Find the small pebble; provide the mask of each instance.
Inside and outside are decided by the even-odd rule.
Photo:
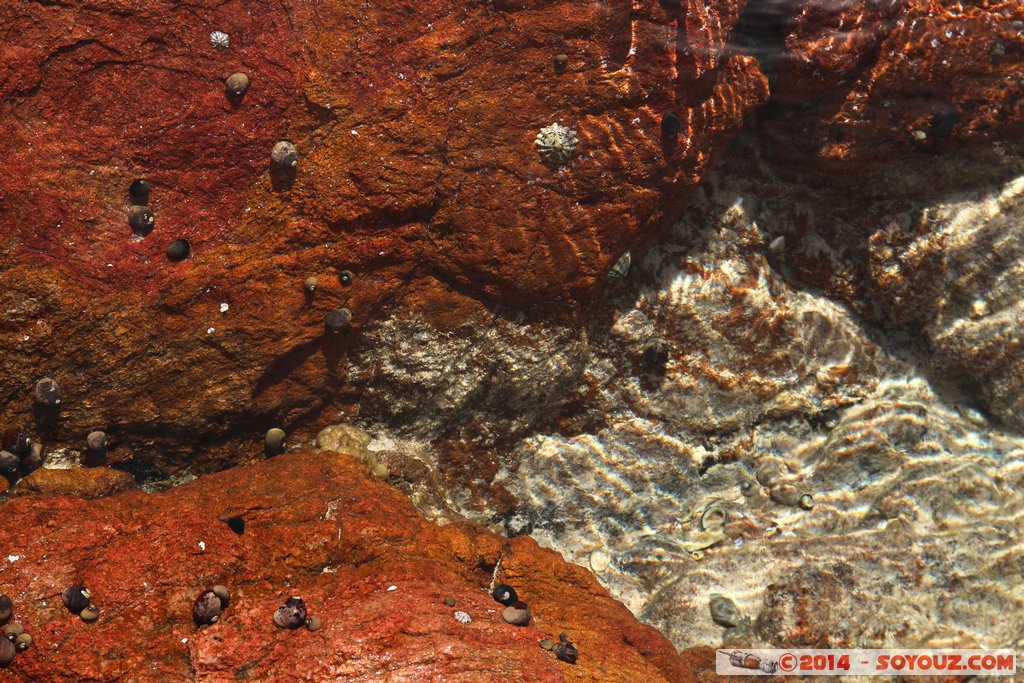
[[[15,649],[20,652],[27,650],[32,644],[33,640],[31,635],[27,633],[23,633],[14,640]]]
[[[250,82],[249,78],[245,73],[237,72],[230,75],[226,80],[226,87],[229,94],[234,97],[240,97],[244,96],[249,88]]]
[[[328,330],[334,334],[338,334],[349,329],[351,323],[352,315],[350,311],[346,308],[339,308],[327,314],[325,318],[325,325]]]
[[[449,607],[453,607],[457,604],[456,603],[455,599],[451,597],[447,597],[444,601],[444,604]]]
[[[91,622],[96,620],[99,616],[99,609],[95,606],[91,605],[81,611],[79,615],[82,620],[86,622]]]
[[[506,584],[497,584],[491,594],[494,600],[506,606],[508,606],[514,603],[519,599],[516,591],[513,587]]]
[[[273,620],[278,627],[288,629],[295,629],[306,624],[307,612],[304,602],[301,598],[296,596],[289,599],[274,611]]]
[[[71,586],[64,589],[61,594],[62,600],[66,607],[73,613],[77,614],[89,606],[91,595],[90,591],[84,586]]]
[[[9,620],[13,613],[13,602],[9,596],[5,594],[0,594],[0,623],[5,623]]]
[[[562,70],[566,68],[569,60],[568,55],[564,54],[558,54],[553,58],[555,68],[558,70]]]
[[[724,627],[733,627],[739,624],[741,616],[739,609],[731,599],[718,593],[710,595],[709,606],[712,619],[717,625]]]
[[[610,557],[607,552],[600,548],[592,551],[590,555],[589,562],[591,569],[596,573],[601,573],[607,570],[610,565]]]
[[[469,614],[463,611],[456,611],[453,615],[456,621],[463,624],[467,624],[471,623],[472,619]]]
[[[308,293],[312,293],[316,290],[318,283],[318,279],[314,276],[310,276],[305,279],[303,284],[304,290]]]
[[[281,428],[272,428],[265,434],[265,451],[268,456],[273,456],[278,455],[284,452],[286,447],[286,433]]]
[[[991,57],[996,58],[1004,56],[1006,51],[1005,45],[1001,40],[997,40],[992,42],[990,46],[989,53]]]
[[[133,181],[129,188],[129,194],[132,199],[145,201],[151,193],[151,186],[149,182],[141,178]]]
[[[230,307],[228,303],[224,302],[222,302],[219,306],[219,310],[221,314],[227,313]]]
[[[16,654],[16,648],[14,644],[6,639],[0,639],[0,667],[6,667],[14,658]]]
[[[13,642],[18,636],[22,635],[25,631],[24,627],[18,622],[12,622],[4,627],[3,632],[6,639]]]
[[[42,406],[53,407],[60,405],[62,398],[62,392],[57,382],[50,377],[44,377],[37,382],[33,393],[33,397],[36,403]]]
[[[314,615],[306,618],[306,628],[311,631],[319,631],[322,627],[322,621],[320,617]]]
[[[152,231],[155,221],[155,215],[147,206],[135,205],[129,209],[128,218],[129,225],[135,233],[145,235]]]
[[[552,650],[555,644],[553,640],[549,638],[544,638],[546,639],[541,640],[539,644],[541,648],[548,651]]]
[[[190,254],[190,245],[187,239],[177,239],[169,245],[166,253],[168,260],[175,263],[180,262],[188,258]]]
[[[272,149],[271,154],[271,162],[274,167],[286,170],[294,169],[297,165],[298,159],[298,153],[297,149],[291,142],[282,140],[276,143]]]
[[[559,642],[553,646],[553,651],[558,659],[569,664],[576,664],[578,657],[578,649],[572,642]]]
[[[522,601],[517,601],[506,607],[502,613],[502,617],[507,623],[518,626],[527,626],[530,622],[531,617],[528,605]]]
[[[811,510],[814,506],[814,502],[813,497],[809,494],[803,494],[799,499],[798,506],[806,510]]]
[[[559,641],[564,643],[569,642],[570,642],[568,634],[564,632],[563,632],[559,634]]]
[[[344,270],[339,273],[339,280],[341,284],[345,285],[349,285],[353,280],[354,276],[352,272],[348,270]]]

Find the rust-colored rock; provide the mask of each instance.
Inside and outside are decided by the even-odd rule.
[[[6,676],[13,681],[71,680],[84,671],[102,680],[286,680],[298,675],[309,680],[346,680],[585,681],[692,681],[671,644],[654,629],[639,624],[624,606],[610,598],[592,575],[525,537],[507,540],[462,522],[439,527],[426,523],[399,492],[373,479],[363,465],[346,455],[295,453],[201,478],[160,495],[133,491],[92,501],[56,496],[14,498],[0,506],[5,525],[5,547],[18,550],[18,561],[0,561],[0,580],[17,607],[16,616],[34,636],[35,645],[17,657]],[[535,619],[528,628],[506,625],[488,592],[493,576],[516,585],[529,602]],[[217,583],[230,587],[231,605],[214,625],[200,629],[193,624],[192,607],[197,594]],[[290,596],[301,596],[311,613],[322,619],[321,630],[281,631],[270,620],[276,607]],[[101,616],[88,625],[66,611],[57,596],[65,585],[87,585]],[[539,640],[567,631],[581,652],[577,665],[564,664],[538,646]],[[239,537],[217,518],[221,514],[245,515],[246,531]],[[450,596],[473,620],[460,624],[443,601]]]
[[[778,141],[772,153],[795,167],[810,161],[818,168],[848,176],[911,157],[947,152],[1024,136],[1024,7],[1016,0],[976,3],[923,0],[855,0],[847,3],[828,0],[798,0],[791,15],[777,18],[783,37],[782,53],[771,57],[775,70],[772,97],[788,114],[775,119],[768,128]]]
[[[11,491],[11,496],[22,496],[36,494],[53,494],[88,499],[100,498],[135,488],[135,479],[130,473],[106,467],[93,467],[91,468],[57,469],[38,469],[19,481]]]
[[[0,4],[0,21],[9,35],[0,51],[0,148],[7,171],[0,180],[0,208],[5,239],[0,240],[0,352],[6,385],[27,399],[3,406],[0,416],[26,420],[32,383],[48,371],[65,390],[58,426],[51,420],[46,442],[57,448],[102,423],[115,430],[122,445],[148,447],[132,456],[133,472],[179,469],[186,458],[197,473],[243,459],[241,415],[256,434],[270,426],[258,418],[315,416],[333,401],[346,377],[346,353],[360,342],[360,330],[401,309],[460,310],[466,293],[516,305],[539,304],[565,312],[590,299],[621,252],[658,236],[748,111],[766,97],[766,81],[752,58],[720,50],[743,5],[735,0],[665,10],[659,2],[467,3],[450,0],[390,0],[357,9],[339,0],[308,4],[305,0],[178,3],[172,0],[41,3],[17,0]],[[556,121],[577,131],[580,147],[564,169],[544,165],[533,144],[539,129]],[[151,182],[145,202],[157,217],[154,231],[139,240],[127,225],[128,188],[137,177]],[[300,160],[292,175],[271,172],[270,150],[281,138],[295,142]],[[353,312],[351,333],[324,339],[324,316],[340,306]],[[228,97],[223,80],[243,67],[252,82],[244,98]],[[677,139],[662,139],[660,118],[676,111],[684,126]],[[172,263],[165,250],[176,239],[188,239],[190,258]],[[307,301],[301,282],[313,273],[322,283]],[[227,48],[211,45],[211,31],[228,34]],[[553,55],[569,56],[565,70],[553,69]],[[337,281],[342,269],[356,275],[347,287]],[[191,447],[228,440],[230,449]]]

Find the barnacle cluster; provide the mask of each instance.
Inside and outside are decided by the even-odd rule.
[[[549,126],[540,129],[535,141],[537,149],[544,162],[558,166],[562,166],[569,162],[573,156],[578,143],[578,139],[575,131],[556,122]]]

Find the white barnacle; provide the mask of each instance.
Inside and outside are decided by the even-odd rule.
[[[219,49],[229,49],[229,35],[221,31],[212,31],[209,37],[212,46]]]
[[[534,142],[543,161],[559,166],[565,165],[573,156],[578,143],[578,139],[575,131],[557,123],[540,129]]]

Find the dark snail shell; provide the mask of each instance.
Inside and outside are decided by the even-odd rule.
[[[226,88],[228,93],[234,97],[243,97],[249,89],[250,79],[245,73],[237,72],[230,75],[226,80]]]
[[[91,594],[85,586],[77,585],[79,586],[71,586],[64,589],[61,596],[66,607],[73,613],[77,614],[90,605]]]
[[[576,664],[578,657],[578,649],[573,643],[567,641],[563,642],[560,642],[554,645],[553,651],[558,659],[571,664]]]
[[[0,594],[0,624],[5,623],[10,619],[13,613],[13,603],[10,597],[5,594]]]
[[[167,258],[172,262],[176,263],[187,259],[190,253],[190,245],[187,239],[177,239],[168,246],[167,253]]]
[[[325,326],[332,333],[337,334],[346,331],[351,326],[352,314],[347,308],[339,308],[327,314],[325,318]]]
[[[265,436],[265,451],[268,456],[278,455],[284,452],[286,447],[286,435],[285,431],[279,428],[273,428],[268,430]]]
[[[682,124],[678,115],[674,113],[667,113],[662,117],[661,124],[662,131],[665,135],[672,136],[678,135],[681,130]]]
[[[307,614],[306,607],[301,597],[292,597],[274,611],[273,620],[278,627],[288,629],[296,629],[306,624]]]
[[[519,599],[516,591],[512,586],[505,584],[499,584],[494,587],[491,596],[498,602],[508,607]]]
[[[230,604],[231,598],[230,590],[226,586],[220,585],[215,585],[211,590],[220,600],[222,610],[227,609]]]
[[[129,208],[128,219],[129,225],[135,233],[144,235],[149,233],[153,228],[155,221],[155,215],[147,206],[136,205]]]
[[[56,407],[61,403],[62,397],[62,392],[57,382],[50,377],[44,377],[38,381],[34,389],[33,398],[37,404],[48,407]]]
[[[296,146],[290,142],[282,140],[276,143],[272,149],[271,154],[271,163],[276,168],[286,170],[294,169],[297,165],[298,161],[298,152]]]
[[[219,620],[222,610],[222,604],[221,599],[217,596],[213,590],[206,590],[196,600],[193,606],[192,615],[197,626],[210,625],[215,623]]]

